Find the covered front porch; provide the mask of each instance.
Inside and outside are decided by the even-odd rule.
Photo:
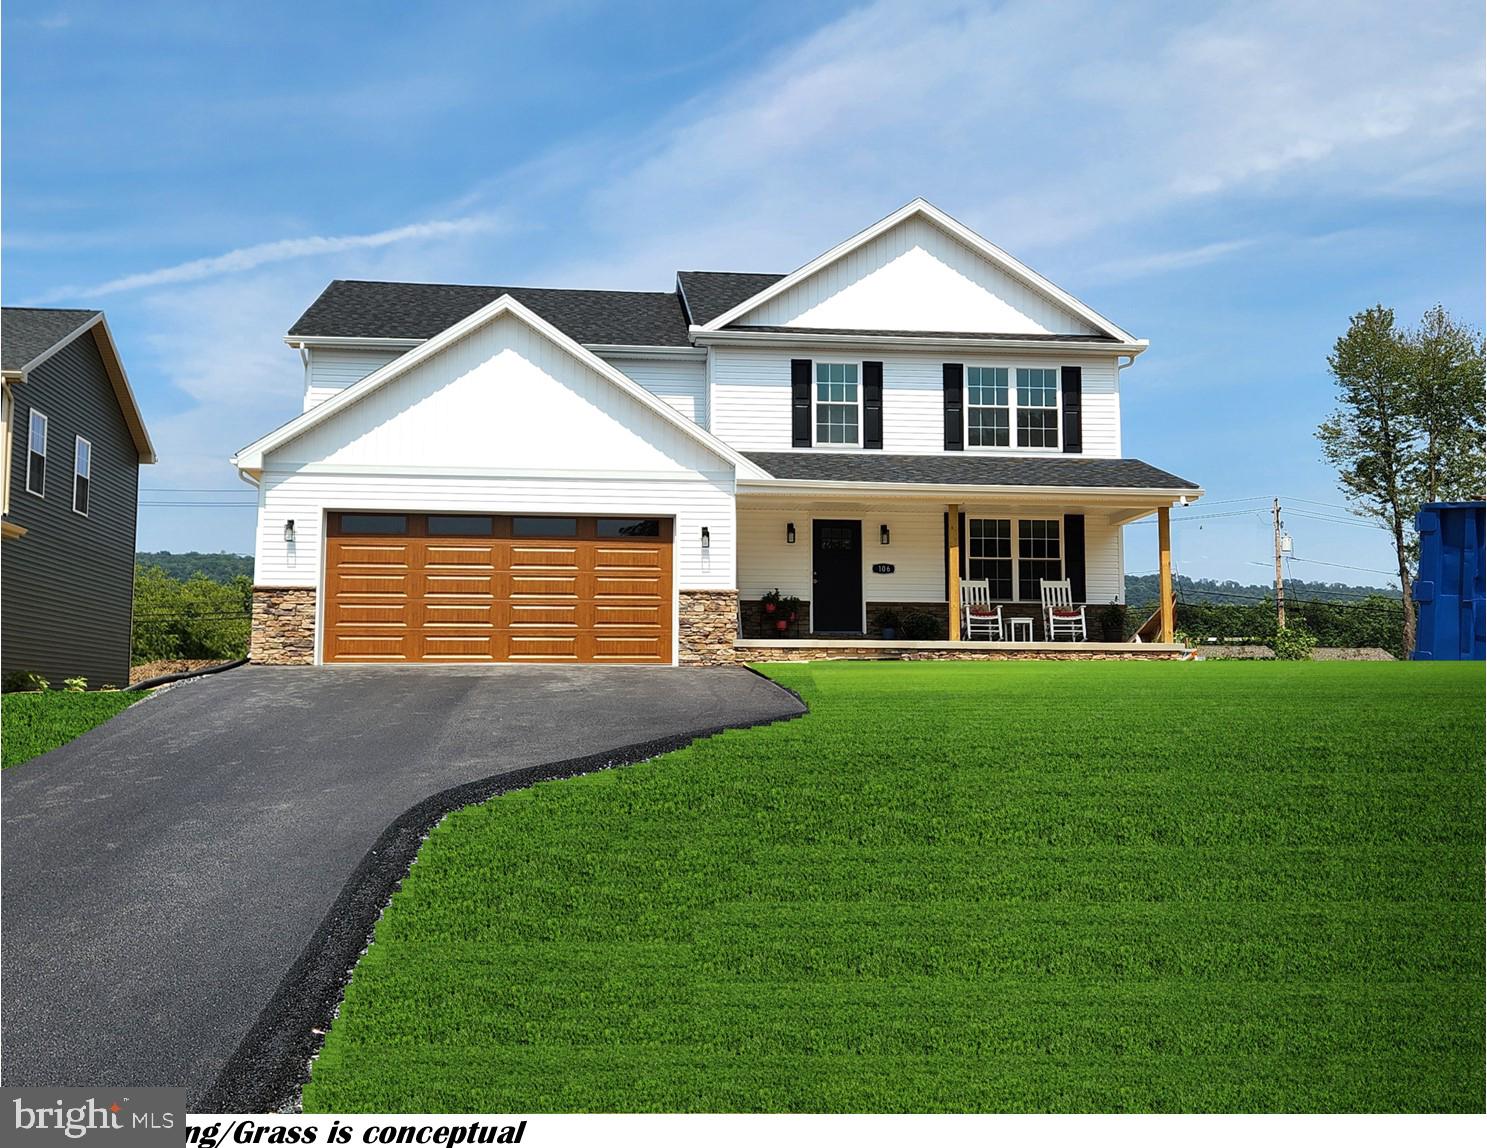
[[[737,506],[739,599],[736,650],[752,660],[804,660],[835,657],[904,659],[1127,658],[1173,657],[1184,649],[1174,641],[1169,508],[1186,495],[1168,491],[1007,489],[741,490]],[[1131,637],[1147,618],[1130,618],[1125,607],[1123,525],[1154,515],[1158,518],[1158,561],[1163,609],[1142,637]],[[961,607],[963,581],[985,582],[1002,627],[997,641],[967,634]],[[1050,634],[1041,592],[1043,582],[1067,581],[1083,625],[1083,637]]]

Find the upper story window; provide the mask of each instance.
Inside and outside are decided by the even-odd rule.
[[[856,445],[860,443],[861,407],[861,391],[859,383],[859,365],[855,363],[839,363],[817,362],[815,366],[815,409],[816,443],[820,445]]]
[[[28,456],[26,488],[29,493],[44,497],[46,470],[48,427],[48,417],[36,409],[31,409],[29,417],[28,440]]]
[[[91,442],[78,435],[75,446],[74,487],[73,510],[84,515],[88,515],[91,475]]]
[[[1007,447],[1010,443],[1010,411],[1007,367],[970,367],[966,369],[966,397],[969,445],[975,447]]]
[[[1017,407],[1017,446],[1031,448],[1057,448],[1059,444],[1058,435],[1058,371],[1054,368],[1016,368]]]

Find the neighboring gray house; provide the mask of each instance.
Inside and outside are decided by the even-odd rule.
[[[139,465],[157,460],[102,311],[7,307],[0,311],[0,366],[3,370],[3,468],[3,546],[0,550],[0,674],[34,670],[58,685],[67,677],[84,676],[91,687],[128,683]]]

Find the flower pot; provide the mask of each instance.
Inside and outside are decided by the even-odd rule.
[[[777,604],[773,602],[765,602],[763,605],[764,612],[767,614],[772,614],[776,612]]]
[[[894,628],[885,626],[882,630],[882,638],[885,640],[895,640],[896,636],[896,632]]]
[[[783,634],[789,629],[789,622],[785,619],[778,619],[775,624],[779,633]]]

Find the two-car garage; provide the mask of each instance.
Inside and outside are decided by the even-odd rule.
[[[327,515],[322,652],[324,662],[355,663],[582,662],[671,664],[673,656],[672,520],[668,518],[403,512],[333,511]]]

